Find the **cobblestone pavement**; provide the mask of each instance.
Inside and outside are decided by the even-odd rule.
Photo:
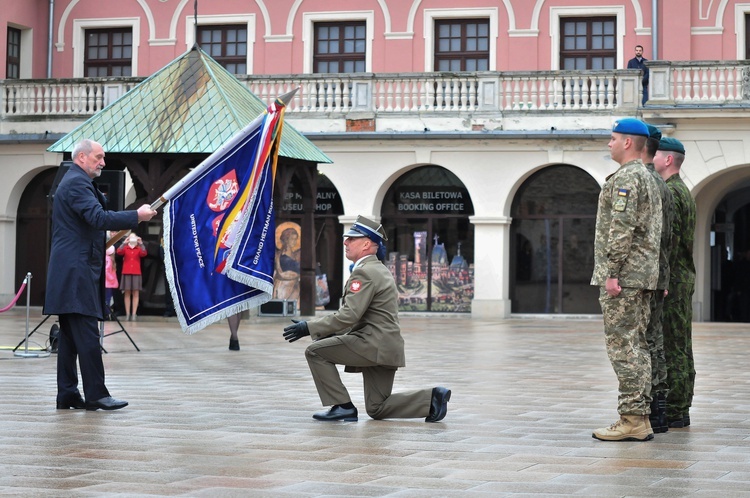
[[[18,496],[234,496],[303,497],[336,496],[441,497],[533,495],[675,497],[679,496],[750,497],[750,326],[746,324],[695,324],[694,343],[698,379],[690,427],[659,434],[651,442],[602,442],[592,439],[591,431],[616,421],[616,379],[606,357],[601,320],[543,319],[478,320],[467,317],[402,317],[408,366],[397,373],[395,390],[444,385],[454,391],[445,420],[431,425],[421,419],[376,421],[365,416],[360,375],[341,373],[361,414],[358,423],[315,422],[310,416],[321,407],[303,355],[307,338],[289,345],[280,337],[286,318],[251,318],[241,323],[239,352],[229,351],[227,323],[216,324],[192,336],[183,335],[176,321],[155,318],[124,324],[141,351],[136,351],[123,332],[104,338],[107,384],[113,396],[130,401],[128,408],[113,412],[55,409],[55,355],[45,358],[17,358],[10,349],[25,337],[25,309],[17,308],[0,316],[0,469],[0,494]],[[54,316],[30,338],[44,346]],[[30,329],[42,320],[37,309],[30,318]],[[106,332],[115,331],[116,323],[106,322]]]

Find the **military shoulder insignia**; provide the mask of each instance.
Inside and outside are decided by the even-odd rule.
[[[613,203],[613,210],[620,212],[624,212],[626,209],[630,190],[626,189],[617,189],[617,196]]]
[[[355,293],[361,290],[362,285],[361,281],[355,280],[350,283],[350,291]]]

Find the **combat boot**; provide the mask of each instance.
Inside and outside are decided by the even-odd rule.
[[[668,431],[670,425],[667,423],[666,408],[666,395],[663,393],[657,393],[652,404],[651,424],[655,433],[663,433]],[[656,407],[656,412],[654,412],[654,404]]]
[[[601,428],[594,431],[591,437],[604,441],[645,441],[653,439],[653,432],[649,426],[648,415],[621,415],[620,419],[610,426],[606,428]]]

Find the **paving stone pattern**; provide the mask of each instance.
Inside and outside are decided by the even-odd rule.
[[[651,442],[603,442],[592,439],[591,431],[616,421],[616,379],[606,357],[601,319],[529,319],[485,320],[448,316],[402,316],[408,366],[397,373],[394,391],[442,385],[453,390],[446,419],[431,425],[421,419],[376,421],[365,416],[360,375],[341,373],[361,416],[357,423],[315,422],[310,415],[322,409],[303,355],[308,338],[289,345],[280,337],[287,318],[251,318],[241,323],[239,352],[229,351],[227,323],[216,324],[187,337],[174,319],[144,318],[123,324],[142,351],[137,352],[122,332],[104,339],[107,384],[113,396],[130,401],[127,408],[114,412],[55,409],[55,354],[47,358],[18,358],[9,350],[25,337],[26,309],[16,308],[0,317],[0,496],[62,496],[349,497],[579,496],[602,497],[750,497],[750,326],[746,324],[695,324],[694,345],[698,377],[690,427],[656,435]],[[52,318],[30,340],[45,345]],[[39,310],[32,310],[30,328],[42,320]],[[116,323],[106,322],[106,332],[116,330]]]

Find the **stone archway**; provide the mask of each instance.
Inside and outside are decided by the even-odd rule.
[[[510,278],[511,313],[545,313],[552,314],[573,313],[596,314],[601,312],[598,302],[598,289],[590,285],[593,268],[593,247],[598,197],[601,189],[597,182],[586,172],[574,166],[559,164],[549,166],[531,175],[520,187],[514,198],[512,206]]]

